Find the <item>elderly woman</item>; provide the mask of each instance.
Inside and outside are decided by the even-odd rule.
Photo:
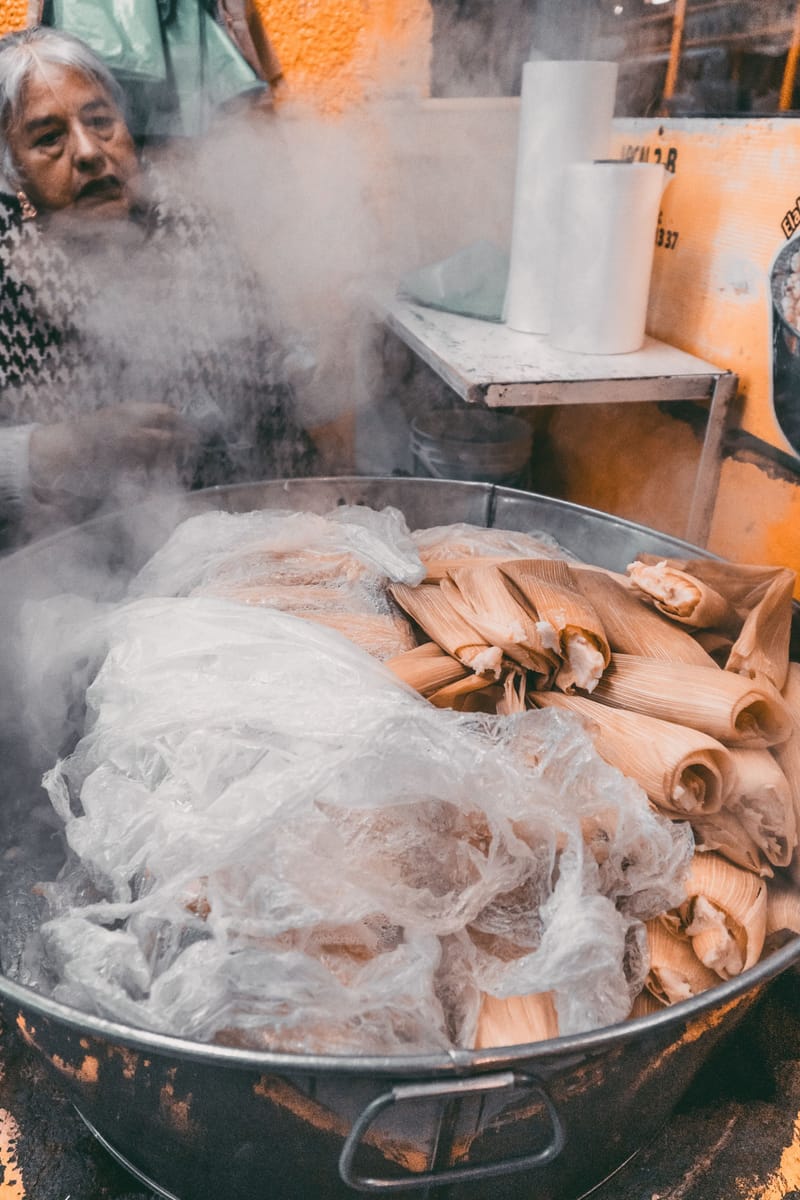
[[[156,195],[150,173],[143,169],[123,116],[117,84],[103,63],[79,40],[51,29],[35,28],[0,39],[0,162],[7,189],[0,196],[0,497],[6,545],[62,523],[81,519],[104,503],[120,503],[154,480],[178,478],[189,487],[308,472],[313,460],[313,445],[295,422],[282,357],[265,322],[265,297],[208,221],[190,209]]]

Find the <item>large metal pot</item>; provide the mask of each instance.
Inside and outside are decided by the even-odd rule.
[[[67,1089],[85,1120],[108,1148],[159,1194],[187,1200],[309,1200],[333,1200],[362,1192],[481,1200],[502,1194],[505,1200],[573,1200],[620,1166],[660,1129],[715,1045],[732,1031],[771,979],[800,958],[800,937],[793,940],[738,978],[664,1012],[598,1031],[510,1049],[410,1057],[323,1056],[255,1053],[157,1035],[84,1015],[0,977],[1,1010]],[[492,485],[411,479],[338,478],[240,486],[189,495],[167,512],[163,503],[144,505],[132,515],[108,517],[34,545],[4,560],[0,582],[0,603],[12,622],[18,595],[104,586],[110,593],[164,538],[179,518],[209,506],[239,511],[262,507],[327,511],[341,502],[400,507],[412,527],[458,522],[550,533],[579,557],[619,570],[640,550],[675,555],[704,553],[676,539],[592,510]],[[13,703],[6,711],[5,727],[13,727]],[[26,806],[14,805],[15,821]]]
[[[798,388],[800,384],[800,331],[784,315],[783,303],[788,283],[794,280],[797,274],[791,266],[798,252],[798,239],[794,238],[782,248],[773,264],[770,278],[773,314],[773,361],[772,398],[775,415],[781,431],[795,453],[800,455],[800,406],[798,402]]]

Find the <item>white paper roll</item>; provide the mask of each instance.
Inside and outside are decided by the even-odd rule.
[[[523,71],[509,276],[503,316],[509,327],[526,332],[545,333],[549,328],[555,265],[555,236],[560,208],[563,168],[573,162],[608,158],[618,70],[617,63],[593,61],[537,61],[524,63]]]
[[[565,170],[561,217],[556,241],[558,265],[554,287],[550,342],[561,349],[580,353],[601,354],[627,353],[640,349],[644,341],[650,283],[660,201],[669,176],[663,167],[653,163],[603,162],[574,164]]]

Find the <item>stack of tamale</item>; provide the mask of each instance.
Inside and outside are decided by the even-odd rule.
[[[358,521],[349,540],[317,528],[289,533],[258,524],[244,537],[227,516],[213,563],[199,575],[192,561],[185,592],[277,608],[334,628],[367,650],[435,706],[467,712],[511,714],[542,708],[566,710],[586,724],[603,759],[640,785],[653,808],[673,820],[691,824],[696,850],[683,904],[645,924],[649,969],[645,989],[633,1000],[632,1017],[689,997],[745,970],[790,931],[800,933],[797,850],[800,821],[800,664],[788,661],[795,572],[770,566],[741,566],[713,560],[675,560],[643,555],[622,574],[576,562],[548,537],[458,524],[417,531],[412,535],[419,561],[393,573],[362,556]],[[533,995],[484,995],[475,1045],[482,1047],[530,1042],[558,1034],[558,1013],[550,992]],[[586,853],[599,861],[609,831],[594,826],[583,830]]]
[[[691,823],[697,846],[683,905],[647,923],[650,968],[645,990],[634,1002],[632,1017],[689,997],[747,969],[788,932],[800,933],[800,898],[794,886],[800,818],[800,664],[788,661],[795,573],[785,568],[737,565],[711,560],[673,560],[643,555],[622,574],[544,556],[522,557],[517,546],[505,557],[506,534],[499,531],[495,548],[487,530],[479,551],[466,556],[460,532],[449,547],[446,528],[423,536],[428,577],[418,586],[394,585],[392,595],[417,628],[420,645],[387,665],[434,704],[466,710],[504,713],[550,706],[574,712],[587,722],[600,755],[642,786],[652,805],[668,816]],[[484,998],[476,1045],[516,1044],[555,1035],[558,1023],[549,994]]]

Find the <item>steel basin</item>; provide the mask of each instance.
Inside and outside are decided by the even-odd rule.
[[[738,978],[658,1014],[587,1034],[507,1049],[420,1057],[319,1056],[260,1053],[200,1044],[144,1032],[65,1008],[0,975],[0,1009],[67,1091],[90,1126],[118,1157],[161,1194],[184,1200],[331,1200],[365,1193],[470,1200],[505,1199],[574,1200],[626,1161],[662,1126],[715,1046],[730,1034],[771,980],[800,959],[800,938],[795,938]],[[167,506],[160,500],[41,541],[5,559],[0,584],[0,613],[9,632],[8,675],[2,726],[20,758],[15,795],[7,805],[1,844],[20,838],[41,764],[31,761],[13,692],[13,626],[20,596],[91,588],[112,595],[183,517],[207,507],[241,511],[264,507],[324,512],[343,502],[400,507],[412,527],[461,522],[549,533],[580,558],[620,570],[639,550],[680,556],[705,554],[686,543],[615,517],[540,496],[482,484],[401,478],[377,479],[359,477],[264,483],[193,493]]]

